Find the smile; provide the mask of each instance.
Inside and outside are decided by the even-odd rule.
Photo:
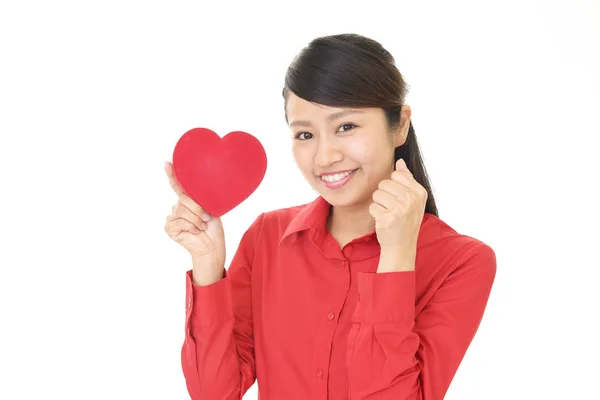
[[[322,175],[321,180],[327,188],[336,188],[340,187],[344,185],[353,177],[355,170],[349,171],[341,173],[328,175]]]

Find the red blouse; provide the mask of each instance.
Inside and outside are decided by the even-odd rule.
[[[193,283],[191,270],[187,272],[185,338],[182,348],[182,366],[188,391],[193,400],[238,400],[257,380],[260,400],[345,400],[349,399],[442,400],[480,324],[496,273],[495,254],[491,247],[476,239],[458,233],[434,215],[425,212],[419,235],[415,271],[376,273],[380,251],[375,232],[353,240],[342,249],[325,228],[330,205],[320,196],[310,204],[262,213],[246,231],[223,280],[201,288]]]

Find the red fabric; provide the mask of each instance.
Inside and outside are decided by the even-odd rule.
[[[471,237],[459,234],[434,215],[426,213],[420,230],[415,271],[376,273],[380,249],[374,232],[352,241],[342,249],[324,227],[330,206],[321,196],[313,202],[306,205],[262,213],[246,231],[223,279],[209,286],[199,287],[192,282],[192,270],[187,272],[186,334],[182,350],[182,366],[188,390],[193,400],[215,400],[240,399],[257,379],[260,400],[345,400],[350,399],[441,400],[479,326],[496,273],[496,255],[489,245]]]

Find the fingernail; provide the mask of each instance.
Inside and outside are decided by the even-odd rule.
[[[208,222],[210,219],[210,215],[206,213],[203,213],[202,217],[201,217],[203,221]]]

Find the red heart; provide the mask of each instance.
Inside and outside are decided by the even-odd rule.
[[[208,213],[216,217],[220,217],[237,206],[250,196],[261,183],[266,171],[267,160],[263,146],[257,138],[246,132],[238,131],[231,132],[221,138],[212,130],[204,128],[194,128],[183,134],[176,144],[173,155],[173,166],[175,175],[185,193],[204,208]]]

